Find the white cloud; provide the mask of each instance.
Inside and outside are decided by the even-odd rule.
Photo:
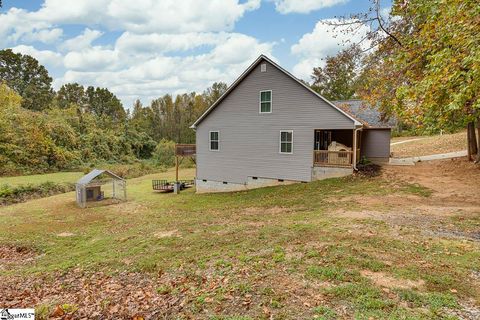
[[[80,50],[88,48],[91,46],[91,43],[103,35],[103,32],[96,30],[92,30],[88,28],[86,28],[83,32],[83,33],[79,35],[64,42],[60,47],[61,48],[65,50]]]
[[[65,55],[64,61],[65,67],[68,69],[80,71],[93,70],[101,71],[102,70],[113,70],[119,67],[121,67],[120,63],[119,58],[120,53],[115,50],[105,49],[101,47],[95,47],[76,52],[72,51]]]
[[[11,9],[4,14],[0,14],[0,45],[36,57],[55,77],[54,86],[57,90],[63,83],[72,82],[108,88],[120,98],[126,107],[130,107],[136,98],[140,98],[146,102],[167,93],[181,93],[191,91],[201,91],[216,81],[232,82],[260,53],[270,55],[275,42],[262,42],[253,37],[231,32],[235,24],[247,11],[256,10],[260,6],[261,0],[139,0],[135,1],[117,0],[45,0],[40,9],[34,12],[18,9]],[[85,25],[83,32],[59,44],[54,42],[65,36],[62,31],[63,25]],[[51,43],[50,50],[39,50],[23,44],[30,41],[39,41]],[[105,34],[104,40],[110,40],[109,45],[94,42]],[[116,40],[111,40],[112,31],[122,33]]]
[[[136,34],[127,31],[118,38],[116,42],[116,48],[124,52],[140,53],[151,52],[162,53],[176,51],[185,51],[202,46],[215,45],[225,40],[229,34],[225,33],[196,33],[192,32],[179,34],[152,33],[148,34]]]
[[[11,48],[13,52],[17,53],[26,54],[31,56],[38,60],[44,66],[53,68],[58,67],[62,65],[62,55],[56,52],[48,50],[37,50],[32,46],[20,45]]]
[[[218,31],[231,29],[236,21],[247,11],[257,9],[260,4],[260,0],[250,0],[242,4],[237,0],[164,0],[160,1],[154,0],[139,0],[135,1],[125,0],[46,0],[41,9],[31,13],[33,20],[46,21],[52,24],[61,23],[94,25],[101,25],[113,30],[125,30],[137,33],[162,32],[173,33]]]
[[[22,40],[29,42],[33,42],[37,41],[49,44],[58,42],[61,38],[63,34],[63,29],[58,28],[55,28],[51,29],[44,29],[36,31],[32,31],[27,33],[23,36]]]
[[[193,54],[185,56],[165,56],[159,51],[151,50],[151,46],[163,45],[165,40],[157,35],[147,36],[140,35],[137,42],[133,34],[123,37],[123,41],[117,41],[115,48],[111,49],[99,47],[93,47],[85,50],[69,52],[65,57],[65,66],[69,69],[65,74],[62,79],[55,82],[56,87],[68,82],[77,82],[88,85],[107,87],[120,98],[126,107],[130,107],[136,98],[142,98],[146,104],[152,99],[168,93],[181,93],[189,91],[196,91],[200,92],[217,80],[230,83],[256,58],[262,53],[270,56],[274,44],[261,42],[252,37],[236,33],[219,33],[216,40],[214,34],[204,34],[206,41],[213,46],[204,53]],[[125,45],[125,38],[134,43],[147,43],[149,49],[144,52],[138,50],[141,46],[133,50]],[[181,45],[174,44],[174,47],[186,48],[180,40]],[[189,35],[185,34],[187,40]]]
[[[38,34],[43,30],[51,28],[51,24],[45,21],[42,21],[31,19],[30,12],[23,9],[11,8],[4,14],[0,14],[0,46],[6,46],[9,44],[16,44],[22,37],[29,36],[33,38],[29,40],[35,40],[34,33]],[[45,37],[45,31],[41,34]],[[51,40],[51,37],[46,37],[50,40]],[[54,31],[54,33],[58,31]]]
[[[260,0],[249,0],[242,3],[238,0],[142,0],[133,1],[127,0],[46,0],[38,11],[30,12],[23,9],[12,8],[5,13],[0,15],[0,46],[15,45],[25,36],[35,40],[51,42],[60,36],[59,29],[53,26],[65,24],[83,24],[89,26],[97,26],[111,30],[128,31],[134,33],[167,33],[171,34],[208,32],[231,31],[235,23],[243,16],[245,12],[257,9],[260,5]]]
[[[313,68],[324,65],[323,59],[329,56],[334,55],[341,50],[354,43],[359,43],[365,36],[369,30],[369,26],[362,26],[354,32],[347,32],[349,27],[337,27],[337,29],[325,23],[334,23],[339,21],[335,19],[326,19],[318,22],[311,33],[304,34],[298,42],[291,47],[291,53],[301,60],[293,67],[293,72],[296,76],[309,81]],[[363,41],[361,45],[365,49],[371,44],[367,41]]]
[[[212,52],[212,59],[218,63],[223,65],[228,64],[240,64],[245,62],[245,56],[249,54],[252,58],[256,55],[258,55],[263,52],[270,52],[273,44],[271,43],[259,43],[257,39],[243,34],[232,34],[228,39],[217,46]]]
[[[350,0],[273,0],[277,11],[283,14],[294,13],[302,13],[306,14],[319,9],[330,7],[348,2]]]

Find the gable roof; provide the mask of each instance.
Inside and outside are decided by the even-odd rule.
[[[360,121],[364,125],[369,128],[391,128],[396,126],[396,120],[392,118],[387,119],[383,117],[379,110],[369,105],[364,101],[357,99],[353,99],[351,100],[333,101],[334,104]]]
[[[124,180],[124,179],[111,172],[112,171],[95,169],[93,170],[81,178],[77,181],[77,184],[82,185],[88,184],[89,183],[94,179],[104,173],[105,173],[114,178],[118,180]]]
[[[200,123],[204,119],[233,91],[260,62],[264,60],[268,62],[309,91],[325,102],[330,106],[335,109],[348,118],[354,122],[355,126],[362,126],[362,123],[346,112],[313,90],[294,76],[289,72],[283,68],[266,56],[262,54],[228,87],[224,94],[217,99],[193,124],[190,128],[195,129]]]

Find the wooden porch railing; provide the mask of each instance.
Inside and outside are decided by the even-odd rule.
[[[331,166],[348,167],[352,166],[353,151],[338,151],[318,150],[314,150],[314,158],[313,160],[314,166]]]

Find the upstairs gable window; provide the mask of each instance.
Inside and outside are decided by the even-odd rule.
[[[272,111],[272,91],[270,90],[266,90],[264,91],[260,91],[260,113],[271,113]]]

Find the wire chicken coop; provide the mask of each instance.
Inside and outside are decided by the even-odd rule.
[[[96,206],[100,204],[108,204],[121,202],[126,200],[127,195],[126,184],[126,180],[107,170],[101,170],[95,169],[77,181],[76,186],[76,200],[79,207],[83,208],[91,206]]]

